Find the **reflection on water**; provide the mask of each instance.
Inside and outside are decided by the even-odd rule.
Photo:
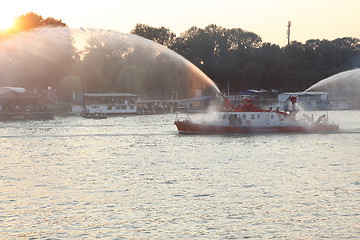
[[[339,122],[343,132],[335,134],[276,134],[254,135],[178,135],[173,122],[175,115],[111,117],[103,120],[84,119],[77,117],[58,117],[51,121],[5,122],[0,125],[1,160],[0,171],[0,239],[35,239],[40,238],[79,239],[156,239],[183,238],[213,239],[270,238],[297,239],[316,238],[348,239],[360,238],[360,174],[360,152],[358,145],[360,138],[360,111],[329,112],[330,117]]]

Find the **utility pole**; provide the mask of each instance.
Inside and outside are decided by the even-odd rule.
[[[290,33],[291,21],[288,21],[288,25],[287,28],[288,26],[287,33],[288,45],[290,45]]]

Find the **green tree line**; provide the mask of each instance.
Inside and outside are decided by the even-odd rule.
[[[70,100],[73,91],[84,92],[102,92],[106,91],[127,92],[138,94],[156,92],[171,95],[172,91],[186,91],[183,78],[196,77],[190,76],[184,63],[142,42],[136,45],[135,42],[128,41],[115,32],[110,37],[100,37],[104,32],[90,33],[83,50],[75,49],[73,37],[66,32],[62,35],[55,31],[40,31],[41,34],[28,34],[24,41],[15,40],[10,45],[6,39],[12,42],[10,35],[16,35],[21,32],[42,27],[58,27],[66,29],[67,25],[61,21],[51,17],[45,18],[34,13],[28,13],[17,18],[14,30],[0,37],[0,86],[20,86],[30,89],[47,90],[50,85],[63,100]],[[237,28],[228,29],[212,24],[204,28],[192,27],[178,37],[166,27],[155,28],[145,24],[137,24],[131,33],[153,41],[170,49],[187,59],[212,79],[223,92],[227,92],[228,85],[232,94],[247,89],[278,89],[286,91],[304,90],[319,81],[336,73],[360,67],[360,39],[345,37],[330,41],[314,39],[302,43],[294,41],[284,47],[271,43],[263,42],[260,36],[254,33]]]
[[[312,39],[302,43],[295,41],[284,47],[272,43],[262,42],[260,35],[237,28],[228,29],[212,24],[204,28],[192,27],[179,37],[166,28],[156,28],[143,24],[137,24],[131,32],[164,45],[188,59],[206,74],[224,91],[229,84],[231,91],[236,92],[246,89],[271,89],[294,90],[304,90],[321,80],[334,74],[347,70],[360,67],[360,40],[356,38],[346,37],[336,39],[332,41],[326,40]]]

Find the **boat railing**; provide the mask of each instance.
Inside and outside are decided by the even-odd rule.
[[[325,124],[323,125],[328,125],[329,123],[328,113],[327,113],[320,116],[315,120],[313,115],[311,115],[311,117],[306,114],[303,114],[303,122],[308,125],[320,125]]]

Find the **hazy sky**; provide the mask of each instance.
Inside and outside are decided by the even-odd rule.
[[[181,1],[151,0],[63,0],[59,1],[29,0],[13,0],[0,7],[0,28],[4,28],[10,20],[28,12],[34,12],[41,15],[45,18],[50,16],[61,20],[72,28],[86,27],[116,30],[128,33],[138,23],[143,23],[155,27],[165,26],[178,35],[193,26],[204,28],[206,26],[213,23],[226,28],[239,28],[256,33],[262,37],[263,41],[278,44],[282,46],[287,43],[286,34],[288,20],[292,21],[291,34],[291,39],[304,43],[307,39],[325,39],[332,40],[339,37],[353,37],[360,38],[360,0],[273,0],[185,0]]]

